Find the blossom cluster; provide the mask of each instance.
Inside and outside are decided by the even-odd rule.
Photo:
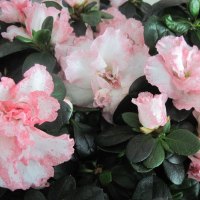
[[[112,6],[104,11],[112,16],[112,19],[102,19],[94,31],[88,25],[85,36],[77,37],[70,22],[71,18],[69,9],[63,6],[61,1],[57,1],[61,8],[47,7],[45,3],[33,3],[27,0],[0,1],[1,14],[0,20],[10,24],[6,31],[2,33],[2,37],[11,41],[18,39],[29,41],[34,41],[37,35],[43,28],[45,20],[49,17],[53,20],[50,41],[51,48],[60,67],[59,75],[65,84],[68,99],[75,105],[82,107],[101,108],[103,117],[109,122],[113,124],[113,115],[118,105],[128,93],[130,87],[134,81],[144,75],[148,82],[159,89],[160,94],[154,95],[147,91],[139,94],[137,98],[132,98],[132,103],[138,106],[139,119],[142,126],[150,131],[164,126],[168,122],[168,118],[165,104],[168,98],[172,99],[175,107],[179,110],[183,109],[187,110],[194,109],[194,115],[199,122],[200,102],[200,50],[195,46],[188,45],[183,37],[167,36],[158,41],[156,46],[157,54],[153,56],[149,55],[149,50],[144,41],[144,28],[141,22],[132,18],[128,19],[116,8],[125,2],[112,0]],[[49,177],[53,176],[53,166],[69,160],[73,153],[74,142],[67,134],[57,137],[53,137],[38,129],[34,125],[55,121],[60,106],[57,100],[51,96],[54,88],[52,78],[44,66],[36,64],[24,74],[24,79],[16,84],[10,78],[2,77],[0,85],[0,148],[3,152],[0,157],[0,163],[9,162],[5,169],[2,163],[0,170],[0,186],[14,190],[19,188],[24,189],[31,187],[41,187],[45,185]],[[199,159],[196,165],[196,161],[200,156],[190,157],[192,162],[188,175],[200,180],[200,172],[193,168],[200,168]],[[66,0],[67,4],[75,9],[91,2],[82,0],[76,1]]]

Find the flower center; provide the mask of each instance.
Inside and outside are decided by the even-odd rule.
[[[120,80],[118,76],[113,74],[111,70],[107,70],[107,71],[103,73],[99,73],[99,76],[103,78],[115,89],[121,88],[120,87],[121,85]]]

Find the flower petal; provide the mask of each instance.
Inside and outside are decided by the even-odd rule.
[[[38,64],[34,65],[34,66],[24,73],[24,76],[25,78],[17,84],[15,90],[16,96],[20,96],[27,95],[34,91],[42,91],[50,95],[53,92],[54,86],[52,78],[48,71],[47,72],[46,67]]]

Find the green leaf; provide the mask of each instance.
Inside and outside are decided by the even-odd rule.
[[[139,173],[147,173],[151,171],[153,170],[151,168],[147,168],[141,163],[136,163],[138,164],[134,163],[131,163],[131,165],[135,171],[137,171]]]
[[[24,43],[18,41],[15,41],[11,42],[6,42],[2,44],[0,44],[0,58],[4,57],[11,54],[25,50],[31,48],[31,47]]]
[[[168,122],[164,125],[163,130],[162,128],[163,133],[168,134],[169,133],[171,128],[171,123],[169,119]]]
[[[170,148],[166,141],[162,140],[160,140],[161,143],[164,149],[169,152],[173,153],[173,152]]]
[[[167,176],[171,182],[177,185],[180,185],[183,181],[185,177],[185,172],[184,165],[182,164],[174,164],[169,162],[165,160],[163,163],[163,165],[165,172]]]
[[[91,26],[96,26],[100,23],[101,19],[101,15],[100,11],[92,11],[90,12],[81,14],[82,19],[83,21]]]
[[[101,11],[101,18],[106,19],[113,19],[113,16],[111,14]]]
[[[84,12],[88,12],[92,10],[97,4],[98,3],[94,1],[88,4],[84,7]]]
[[[28,56],[25,60],[22,67],[22,73],[23,73],[29,69],[36,64],[38,64],[46,66],[48,71],[51,72],[52,72],[56,65],[56,59],[50,54],[49,53],[37,52],[38,53],[33,53]]]
[[[154,16],[151,16],[147,21],[144,26],[144,33],[145,43],[152,49],[154,49],[157,42],[159,40],[163,37],[169,35],[174,35],[168,28],[164,26],[158,17]]]
[[[189,3],[189,10],[192,16],[196,18],[198,16],[200,9],[200,1],[198,0],[190,0]]]
[[[180,155],[184,155],[187,156],[195,154],[200,148],[200,144],[199,140],[194,134],[187,130],[183,129],[178,129],[171,132],[166,138],[165,136],[165,140],[169,146],[170,149],[176,153]]]
[[[139,182],[135,190],[133,195],[132,200],[138,200],[163,199],[171,199],[171,196],[170,191],[166,184],[160,179],[157,177],[153,175],[151,176],[146,177],[139,181]]]
[[[68,177],[62,177],[62,178],[58,180],[50,186],[48,196],[48,200],[59,200],[64,199],[67,194],[72,192],[72,191],[76,189],[76,183],[75,179],[71,176],[66,176]],[[38,199],[33,199],[36,200]]]
[[[141,134],[137,135],[129,141],[129,142],[126,149],[126,155],[128,159],[131,163],[137,163],[142,161],[146,159],[151,153],[154,147],[155,143],[155,139],[153,139],[151,135],[146,135]]]
[[[95,149],[94,140],[94,129],[92,127],[82,123],[78,122],[77,122],[73,120],[72,122],[73,126],[75,142],[76,150],[79,156],[86,158],[85,157],[89,156],[94,153]]]
[[[108,199],[107,195],[102,191],[104,190],[100,188],[95,186],[83,186],[79,188],[78,188],[73,192],[72,192],[68,195],[66,196],[64,200],[108,200]],[[61,199],[56,199],[59,200]]]
[[[53,77],[54,86],[54,90],[51,96],[52,96],[59,100],[63,100],[66,96],[66,89],[64,84],[62,80],[57,75],[53,74],[52,78]]]
[[[144,161],[143,162],[144,165],[148,168],[153,168],[151,169],[158,167],[160,165],[161,165],[165,158],[165,153],[163,148],[159,140],[156,143],[156,144],[153,149],[149,157]]]
[[[99,175],[99,179],[100,183],[104,186],[107,185],[112,182],[112,173],[109,171],[104,171]]]
[[[137,173],[131,168],[126,166],[127,165],[116,165],[118,166],[114,166],[112,170],[112,178],[113,182],[126,189],[130,189],[131,190],[135,189],[135,187],[138,181],[138,177],[139,177]]]
[[[41,45],[49,44],[51,37],[51,31],[47,29],[44,29],[40,30],[36,32],[34,32],[33,36],[33,40],[36,44]]]
[[[32,39],[21,36],[16,36],[15,38],[21,42],[29,44],[33,42]]]
[[[62,6],[56,2],[54,1],[45,1],[43,2],[46,6],[47,7],[53,7],[59,10],[62,10]]]
[[[115,127],[109,128],[109,129],[99,134],[96,139],[97,144],[101,146],[113,146],[125,142],[134,136],[134,134],[130,128],[129,127],[117,126]]]
[[[140,124],[138,116],[138,114],[130,112],[125,112],[127,113],[123,113],[122,116],[123,119],[125,123],[129,126],[133,128],[139,129],[140,128]]]
[[[47,132],[52,135],[57,136],[61,134],[59,132],[62,126],[67,124],[72,115],[73,111],[72,107],[65,102],[63,101],[59,101],[60,105],[60,109],[58,111],[58,116],[55,121],[51,122],[46,122],[39,126],[39,128]]]
[[[44,21],[42,25],[42,29],[45,29],[50,31],[51,34],[53,27],[53,22],[54,20],[52,16],[48,16]]]
[[[28,191],[27,191],[25,195],[24,200],[37,200],[35,199],[40,200],[46,200],[45,196],[39,191],[35,190],[30,190]]]
[[[168,15],[164,17],[164,20],[166,25],[170,30],[174,32],[182,35],[183,34],[187,33],[190,28],[191,28],[191,24],[189,22],[185,21],[178,20],[176,21],[172,19],[171,15]]]

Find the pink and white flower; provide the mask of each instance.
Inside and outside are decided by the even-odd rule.
[[[5,77],[1,77],[0,88],[0,147],[1,151],[0,160],[0,186],[11,190],[22,189],[27,189],[31,187],[41,187],[45,186],[48,179],[54,175],[53,165],[55,166],[69,160],[74,151],[73,148],[74,142],[68,135],[64,134],[58,137],[51,136],[35,127],[33,126],[45,122],[51,122],[55,120],[57,116],[57,111],[60,107],[58,101],[54,98],[50,96],[54,87],[51,75],[47,72],[45,67],[40,65],[35,65],[24,74],[24,79],[17,84],[16,85],[12,79]]]
[[[154,95],[148,92],[142,92],[141,94],[140,92],[137,98],[138,99],[132,99],[132,103],[136,104],[138,108],[139,118],[140,122],[143,126],[144,127],[150,129],[155,129],[159,127],[160,126],[164,126],[167,122],[168,121],[167,116],[165,104],[167,100],[167,96],[164,94]]]
[[[145,74],[147,79],[149,83],[158,87],[161,92],[166,94],[173,99],[174,106],[178,109],[184,109],[188,110],[195,107],[195,110],[200,111],[200,75],[200,69],[199,65],[200,61],[200,52],[196,46],[190,47],[185,41],[183,37],[168,36],[163,38],[157,43],[156,47],[158,51],[158,55],[152,57],[148,59],[145,69]]]
[[[2,21],[8,23],[14,23],[18,22],[23,23],[25,19],[25,15],[24,10],[31,5],[30,1],[28,0],[12,0],[8,1],[4,0],[0,2],[0,8],[1,12],[0,17],[0,21]]]
[[[200,182],[200,151],[198,152],[194,155],[193,156],[189,156],[189,157],[191,161],[188,172],[187,171],[188,175],[188,178],[190,178],[194,179],[199,182]]]
[[[73,31],[73,30],[68,21],[69,21],[69,15],[68,10],[64,9],[60,11],[53,7],[46,7],[46,5],[44,4],[34,3],[30,6],[24,9],[25,17],[25,28],[12,25],[12,26],[8,27],[7,32],[2,33],[3,37],[10,40],[11,41],[17,36],[22,36],[30,39],[34,36],[32,36],[33,31],[38,31],[42,29],[42,25],[44,21],[47,17],[52,16],[54,21],[53,22],[53,27],[51,37],[51,43],[54,45],[67,41]]]
[[[72,7],[80,7],[78,6],[86,5],[93,2],[97,2],[98,7],[99,5],[99,0],[65,0],[66,3]]]
[[[130,39],[122,31],[111,28],[107,28],[104,33],[92,41],[87,39],[85,39],[82,43],[78,45],[77,49],[73,48],[66,57],[62,57],[61,65],[67,81],[66,85],[68,93],[73,103],[82,106],[98,106],[103,108],[103,115],[108,121],[112,121],[112,115],[120,101],[127,95],[129,88],[133,81],[144,74],[143,69],[148,56],[148,49],[144,44],[137,45]]]
[[[111,27],[115,29],[119,29],[128,37],[134,42],[134,44],[140,45],[144,45],[144,28],[141,22],[133,18],[131,18],[127,19],[117,8],[113,7],[111,7],[104,11],[113,16],[113,19],[109,19],[103,20],[99,24],[97,28],[98,32],[98,35],[100,35],[104,33],[107,28]]]

